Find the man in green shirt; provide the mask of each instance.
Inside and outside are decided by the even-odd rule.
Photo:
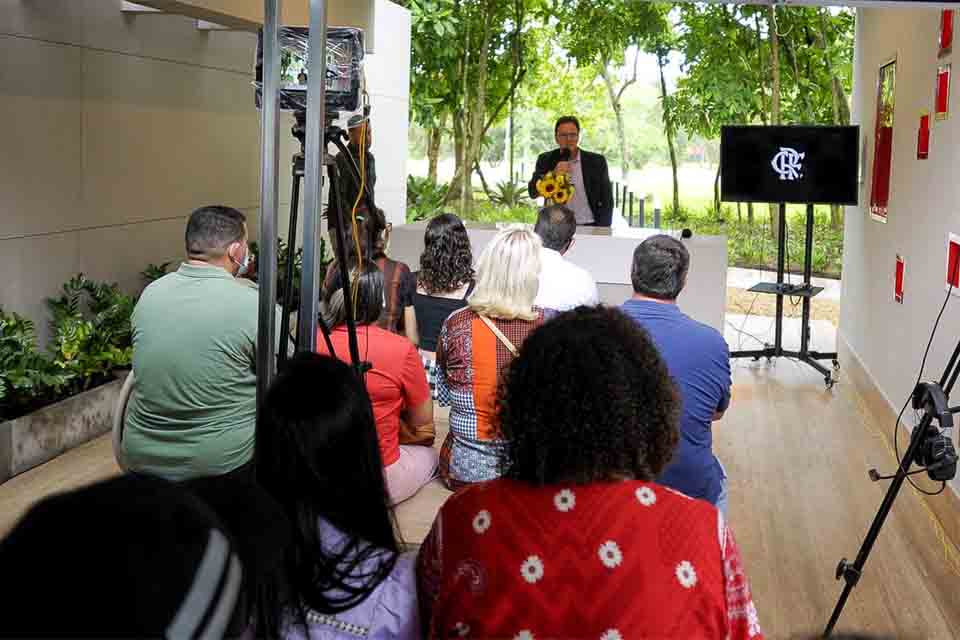
[[[250,258],[244,214],[230,207],[210,206],[193,211],[186,229],[186,250],[188,258],[177,271],[160,278],[145,289],[133,312],[133,357],[134,389],[128,406],[123,443],[123,457],[133,472],[179,481],[251,473],[256,411],[256,351],[258,316],[258,290],[249,281],[235,277],[246,272]]]

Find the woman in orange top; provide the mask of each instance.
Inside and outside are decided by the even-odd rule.
[[[373,262],[365,259],[360,270],[351,265],[351,280],[357,289],[356,316],[359,350],[362,359],[373,366],[365,375],[365,382],[373,407],[389,493],[394,505],[412,496],[433,477],[437,463],[437,453],[432,447],[434,440],[433,403],[420,356],[415,346],[406,338],[376,325],[383,310],[384,288],[383,275]],[[337,269],[324,292],[324,319],[331,332],[330,338],[337,358],[351,363],[346,322],[346,312],[340,274]],[[326,340],[318,334],[317,349],[320,354],[329,354]],[[412,444],[400,444],[401,428],[410,435],[404,439]]]

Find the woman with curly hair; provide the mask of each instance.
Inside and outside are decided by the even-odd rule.
[[[436,371],[435,366],[437,341],[443,321],[452,313],[466,306],[466,298],[471,293],[474,283],[473,257],[468,235],[461,218],[449,213],[443,213],[431,219],[426,228],[424,239],[424,250],[420,257],[420,269],[416,274],[416,289],[413,299],[421,353],[431,386],[435,388]]]
[[[462,489],[444,504],[418,554],[418,590],[422,617],[428,637],[533,638],[762,638],[756,612],[734,538],[719,511],[707,502],[689,498],[652,481],[669,461],[678,442],[679,396],[650,337],[618,309],[579,307],[554,318],[530,335],[504,375],[498,402],[498,422],[506,441],[500,479]]]

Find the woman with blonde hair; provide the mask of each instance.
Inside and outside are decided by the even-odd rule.
[[[478,260],[476,285],[465,308],[451,314],[443,324],[437,344],[438,394],[441,405],[450,405],[450,429],[440,453],[440,477],[449,489],[455,489],[468,484],[494,479],[499,475],[499,462],[505,446],[494,419],[499,372],[511,362],[529,333],[544,322],[544,312],[532,304],[537,294],[541,261],[541,241],[537,235],[522,225],[511,225],[498,233],[483,250]]]

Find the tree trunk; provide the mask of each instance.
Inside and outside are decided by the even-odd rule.
[[[714,182],[714,208],[715,214],[718,220],[722,220],[720,196],[720,188],[719,190],[721,172],[719,162],[718,164]]]
[[[621,103],[617,96],[617,90],[613,83],[613,79],[610,73],[607,60],[602,60],[600,64],[600,74],[607,88],[612,110],[614,113],[618,139],[621,155],[621,176],[624,183],[628,182],[629,162],[624,122]]]
[[[462,119],[462,113],[455,113],[453,116],[453,130],[455,165],[455,170],[448,189],[446,199],[447,204],[457,202],[461,208],[461,214],[463,205],[462,200],[462,186],[464,169],[465,141],[464,129]]]
[[[780,125],[780,90],[780,46],[777,20],[776,7],[769,5],[768,10],[769,17],[768,24],[768,31],[770,35],[771,53],[770,65],[771,75],[771,107],[770,120],[772,125]],[[769,207],[771,226],[771,233],[775,241],[779,241],[779,206],[770,202]]]
[[[471,44],[470,15],[465,15],[466,24],[464,40],[464,48],[461,60],[462,96],[462,102],[460,122],[460,133],[459,164],[456,175],[459,179],[456,190],[451,189],[458,197],[461,217],[468,213],[468,195],[472,196],[471,179],[472,172],[468,154],[470,121],[469,116],[470,103],[469,80],[472,48]]]
[[[759,74],[760,102],[760,116],[762,125],[767,125],[768,121],[768,112],[766,100],[766,85],[764,81],[763,65],[763,47],[759,19],[759,14],[755,14],[754,19],[758,61],[757,69],[761,72]]]
[[[478,163],[485,129],[487,81],[487,68],[490,50],[492,13],[488,4],[488,0],[484,0],[480,7],[483,17],[483,30],[479,50],[476,56],[476,90],[472,100],[467,101],[469,111],[465,122],[466,140],[464,155],[464,167],[472,167]],[[466,169],[463,173],[461,187],[462,191],[461,202],[464,213],[472,207],[473,200],[472,187],[472,171]]]
[[[438,166],[439,154],[442,141],[442,123],[439,123],[428,130],[428,146],[427,150],[428,160],[428,178],[433,184],[437,184]]]
[[[492,201],[492,193],[488,183],[482,171],[479,161],[475,161],[474,166],[474,170],[480,179],[482,187],[488,199]]]
[[[737,201],[737,210],[738,222],[742,222],[742,214],[741,203]]]
[[[752,202],[747,202],[747,221],[749,226],[753,226],[755,221],[754,212],[754,207]]]
[[[803,106],[802,111],[803,116],[807,124],[816,124],[816,117],[811,103],[810,92],[800,90],[799,100]],[[783,42],[783,46],[789,60],[794,73],[794,83],[799,86],[801,74],[797,57],[793,46],[787,38]],[[808,67],[807,71],[810,71]]]
[[[831,73],[831,81],[833,116],[834,124],[841,125],[849,124],[850,118],[849,105],[840,79],[835,73]],[[828,49],[826,14],[823,10],[818,10],[820,21],[820,29],[815,39],[818,46],[826,56]],[[831,205],[830,221],[832,229],[839,230],[843,225],[843,209],[838,205]]]
[[[665,57],[662,51],[657,51],[657,59],[660,81],[662,114],[671,164],[673,185],[673,209],[674,215],[678,215],[680,211],[679,187],[678,178],[678,165],[674,137],[674,129],[671,112],[669,106],[664,70],[666,63]],[[719,200],[717,196],[717,212],[719,215]],[[718,180],[719,178],[719,164],[718,166]]]

